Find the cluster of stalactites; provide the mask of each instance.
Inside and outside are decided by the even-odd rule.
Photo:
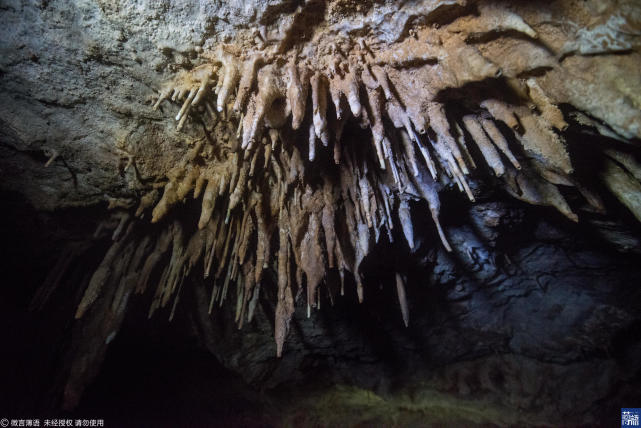
[[[229,56],[218,70],[217,98],[215,107],[211,104],[208,85],[217,67],[207,65],[192,73],[191,88],[172,84],[161,95],[159,101],[169,96],[185,100],[177,118],[181,127],[188,111],[200,102],[211,119],[221,116],[232,121],[232,108],[238,118],[238,151],[229,156],[224,169],[214,169],[194,163],[186,163],[173,171],[161,199],[153,210],[152,221],[157,222],[173,204],[183,200],[192,189],[196,198],[203,194],[196,248],[202,252],[206,276],[214,276],[210,308],[227,298],[230,281],[237,285],[237,321],[241,327],[247,315],[251,319],[264,269],[269,266],[272,234],[278,233],[278,254],[274,255],[278,277],[278,299],[275,319],[277,350],[280,355],[294,306],[293,284],[305,284],[308,308],[317,307],[319,288],[329,269],[337,268],[343,283],[345,272],[352,272],[356,281],[358,298],[362,301],[364,293],[358,267],[383,232],[392,241],[393,215],[397,216],[409,248],[414,248],[414,236],[408,201],[412,199],[426,199],[442,243],[447,250],[451,249],[439,220],[440,205],[438,191],[443,183],[452,182],[473,201],[474,196],[466,177],[476,165],[466,145],[474,143],[496,176],[511,176],[515,195],[530,202],[553,205],[571,218],[577,219],[556,188],[537,176],[520,174],[521,166],[495,120],[502,120],[511,127],[526,126],[522,138],[544,138],[555,144],[559,142],[544,120],[525,107],[518,117],[509,106],[497,100],[487,100],[484,105],[488,112],[464,115],[452,130],[443,104],[426,99],[427,111],[410,110],[409,103],[396,95],[384,67],[376,65],[338,71],[330,77],[290,61],[283,69],[268,65],[257,70],[258,59],[249,59],[242,68]],[[305,184],[305,171],[317,157],[317,150],[330,150],[339,172],[338,181],[323,175],[324,184],[317,189]],[[192,245],[174,251],[168,271],[181,272],[181,276],[164,274],[151,309],[164,304],[193,263],[185,266],[181,253]],[[371,156],[356,156],[352,143],[342,141],[341,134],[349,117],[371,132]],[[307,126],[305,146],[299,149],[300,140],[287,141],[279,129],[288,125],[294,130]],[[409,321],[401,275],[397,279],[398,295],[404,321]],[[328,100],[334,104],[335,117],[329,117]],[[233,105],[229,100],[235,89],[237,93]],[[427,134],[428,125],[434,132],[433,137]],[[346,232],[339,240],[336,231]],[[307,152],[308,163],[300,155]]]
[[[231,121],[238,132],[230,138],[234,152],[225,162],[228,166],[221,170],[189,162],[174,169],[160,201],[154,208],[152,221],[157,222],[173,204],[183,200],[193,188],[195,198],[203,193],[199,228],[216,237],[204,239],[205,276],[209,276],[213,259],[217,261],[216,282],[211,296],[212,304],[225,300],[230,280],[238,283],[238,320],[241,325],[247,307],[249,315],[264,268],[269,267],[271,235],[278,229],[279,252],[276,257],[279,289],[276,316],[276,334],[279,355],[293,309],[291,279],[302,285],[304,273],[309,307],[316,307],[318,288],[329,268],[352,272],[356,280],[359,299],[364,297],[358,267],[371,246],[372,236],[377,242],[382,231],[392,240],[392,215],[397,215],[410,249],[415,245],[408,200],[426,199],[444,248],[451,249],[439,220],[440,205],[438,191],[443,184],[453,183],[474,202],[467,176],[477,165],[471,153],[472,144],[495,176],[503,178],[510,192],[528,202],[554,206],[574,221],[576,217],[557,188],[529,166],[524,172],[507,139],[519,140],[545,162],[534,163],[540,170],[563,178],[563,184],[570,183],[571,166],[561,139],[553,129],[567,127],[561,113],[532,78],[525,83],[526,92],[541,114],[526,107],[510,105],[497,99],[486,99],[462,117],[448,117],[447,105],[436,100],[436,88],[421,84],[410,93],[399,90],[394,79],[406,78],[404,64],[425,63],[428,58],[438,58],[459,84],[496,78],[501,70],[457,37],[457,42],[419,52],[411,44],[400,46],[397,52],[375,53],[361,42],[354,53],[345,55],[332,45],[333,55],[324,69],[315,68],[305,61],[297,61],[297,56],[268,58],[262,53],[250,54],[243,61],[221,47],[214,61],[178,76],[162,90],[154,109],[167,99],[183,102],[176,119],[180,130],[191,110],[196,108],[207,121]],[[325,176],[323,185],[316,189],[304,184],[305,170],[316,160],[319,150],[328,150],[335,163],[340,165],[338,181]],[[371,131],[371,156],[357,156],[341,136],[348,120]],[[533,38],[536,34],[522,20],[511,17],[511,26]],[[168,295],[176,288],[173,280],[157,293],[159,297]],[[283,137],[283,128],[290,128],[299,137],[287,142]],[[407,319],[401,278],[398,289],[403,315]],[[347,232],[344,242],[337,238],[336,229]],[[253,241],[252,253],[248,255],[247,246]],[[309,163],[300,158],[306,152]]]
[[[406,51],[373,53],[362,42],[356,54],[343,55],[333,45],[334,53],[325,70],[314,69],[304,61],[298,64],[295,57],[266,59],[263,54],[253,54],[243,62],[221,48],[216,61],[180,75],[163,89],[154,108],[167,98],[184,102],[176,118],[181,128],[189,112],[195,105],[214,122],[220,116],[237,124],[237,144],[246,160],[267,143],[272,146],[280,128],[287,126],[294,130],[304,127],[306,152],[310,161],[314,161],[321,147],[331,151],[336,164],[341,162],[341,137],[346,122],[351,119],[371,131],[371,146],[381,170],[390,170],[400,193],[408,190],[399,173],[399,163],[407,162],[412,175],[417,176],[421,168],[426,168],[434,180],[439,180],[439,172],[445,173],[474,202],[474,197],[466,177],[476,165],[468,149],[471,143],[480,152],[485,162],[497,177],[507,176],[505,181],[512,192],[530,202],[554,206],[574,221],[576,216],[555,190],[536,180],[538,174],[518,173],[522,166],[508,144],[508,138],[520,141],[525,151],[538,159],[538,166],[551,174],[564,176],[564,183],[573,181],[566,176],[572,172],[572,166],[561,138],[555,131],[567,128],[563,115],[533,78],[520,82],[518,90],[523,93],[532,108],[521,105],[511,105],[495,98],[481,100],[477,106],[461,117],[448,117],[446,104],[436,101],[437,88],[420,82],[410,91],[399,91],[395,80],[413,77],[410,71],[389,64],[411,64],[426,56],[410,44]],[[501,70],[460,39],[440,48],[453,50],[441,60],[459,84],[494,78]],[[518,183],[528,180],[532,182],[525,186],[537,192],[523,192]],[[515,26],[529,36],[535,35],[530,27]],[[442,55],[432,52],[427,57]],[[504,129],[512,129],[505,136]]]
[[[385,236],[392,240],[393,214],[396,197],[385,176],[369,168],[366,162],[356,163],[354,154],[345,147],[343,155],[348,168],[340,168],[337,177],[323,176],[320,185],[305,184],[305,163],[295,145],[286,151],[284,141],[277,140],[277,146],[269,150],[258,151],[247,161],[234,152],[224,164],[229,167],[212,170],[187,162],[174,168],[163,195],[153,210],[153,218],[156,222],[172,204],[183,199],[192,191],[197,199],[202,193],[202,207],[199,229],[189,238],[178,221],[166,225],[154,244],[146,243],[137,247],[127,244],[128,234],[118,238],[91,279],[75,317],[81,318],[95,302],[109,281],[130,281],[135,277],[135,291],[145,292],[151,274],[166,253],[170,254],[169,263],[163,266],[149,315],[159,308],[168,305],[173,296],[175,306],[184,279],[201,260],[203,277],[211,281],[212,286],[209,310],[229,299],[230,286],[236,285],[236,317],[239,327],[252,318],[265,270],[272,266],[277,274],[278,298],[276,313],[276,339],[280,356],[290,319],[294,310],[294,297],[305,283],[308,308],[319,307],[321,299],[321,285],[329,268],[339,272],[341,294],[345,292],[345,273],[350,272],[356,280],[358,299],[363,300],[364,292],[358,269],[373,243]],[[409,245],[414,246],[407,198],[398,199],[398,211]],[[433,199],[435,217],[438,210],[437,184],[428,176],[419,176],[413,181]],[[142,201],[137,213],[142,214],[155,200],[153,193]],[[186,158],[207,150],[204,144],[198,144]],[[407,308],[400,279],[399,291],[402,307]],[[401,174],[409,182],[409,177],[403,167]],[[336,298],[326,289],[329,300]],[[278,248],[277,254],[270,254],[274,247]],[[118,280],[118,271],[125,275]],[[113,268],[124,264],[125,269]]]
[[[360,301],[365,293],[358,267],[381,236],[393,241],[394,217],[410,249],[415,245],[409,201],[425,199],[443,247],[451,252],[446,230],[441,227],[439,189],[452,184],[474,202],[470,173],[481,168],[501,181],[510,194],[529,203],[554,207],[574,222],[578,219],[556,186],[576,186],[594,208],[604,210],[599,198],[578,184],[571,175],[573,168],[560,133],[568,127],[563,114],[535,78],[515,79],[531,71],[527,63],[515,61],[508,76],[501,78],[502,70],[470,42],[493,32],[516,32],[534,41],[538,35],[522,18],[504,8],[481,3],[478,15],[453,22],[444,38],[429,30],[419,30],[392,46],[371,47],[362,39],[348,46],[338,42],[320,43],[316,48],[284,53],[265,50],[242,52],[227,45],[220,46],[205,65],[181,73],[162,89],[154,110],[165,100],[182,103],[176,118],[180,130],[189,116],[201,118],[211,136],[198,143],[170,173],[160,201],[155,190],[141,199],[137,217],[153,206],[152,222],[159,222],[172,208],[190,195],[203,200],[198,229],[189,239],[178,222],[169,223],[145,262],[140,261],[136,290],[144,292],[151,272],[166,252],[171,251],[170,262],[164,266],[149,314],[168,304],[173,295],[176,303],[182,282],[200,259],[212,286],[209,310],[229,299],[230,286],[236,284],[236,320],[240,326],[253,315],[265,270],[271,268],[276,274],[278,290],[275,325],[277,352],[280,356],[297,294],[305,288],[308,308],[319,307],[321,299],[322,284],[330,270],[338,270],[343,294],[345,273],[352,273]],[[102,264],[92,279],[78,310],[78,318],[93,304],[106,280]],[[481,83],[495,89],[476,91],[467,99],[444,96],[447,91]],[[396,274],[396,287],[404,323],[409,320],[403,276]],[[342,138],[348,122],[367,130],[369,142]],[[114,264],[118,249],[105,256],[104,266]],[[329,157],[336,166],[322,162]]]

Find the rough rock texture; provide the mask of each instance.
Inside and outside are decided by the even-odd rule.
[[[178,319],[220,362],[271,398],[263,398],[295,423],[422,423],[413,411],[443,423],[453,411],[462,423],[549,424],[610,423],[600,415],[603,409],[616,409],[618,397],[634,397],[639,373],[639,314],[638,271],[641,177],[639,160],[641,7],[634,1],[586,1],[522,2],[446,0],[358,2],[338,0],[185,3],[76,1],[66,5],[50,2],[3,2],[0,6],[0,173],[7,198],[28,201],[34,209],[9,201],[6,224],[18,223],[28,244],[14,255],[12,272],[24,272],[39,229],[44,249],[60,245],[58,257],[45,256],[38,264],[50,274],[30,273],[25,293],[34,292],[29,308],[58,320],[41,333],[61,340],[48,399],[69,409],[77,406],[122,327],[130,328],[138,313]],[[518,205],[508,197],[557,209],[565,221],[549,210]],[[362,420],[343,418],[358,407],[367,410]],[[288,394],[303,394],[300,404],[286,406]],[[31,232],[23,214],[43,222]]]
[[[94,204],[105,199],[105,195],[125,195],[134,192],[126,178],[116,173],[121,158],[127,155],[118,150],[132,140],[142,149],[156,154],[158,145],[182,146],[185,136],[173,132],[173,127],[163,121],[163,116],[143,106],[172,70],[191,65],[205,41],[228,38],[233,25],[249,24],[254,8],[231,4],[221,8],[221,2],[179,3],[147,1],[138,3],[79,1],[63,5],[46,1],[3,1],[0,10],[3,18],[0,71],[2,75],[2,170],[4,187],[24,193],[35,207],[46,209]],[[169,168],[161,165],[139,165],[141,174],[146,180]],[[41,167],[54,153],[59,154],[46,170]]]

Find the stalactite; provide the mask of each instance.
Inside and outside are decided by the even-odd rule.
[[[399,303],[404,324],[407,328],[409,325],[409,311],[406,293],[405,285],[405,281],[399,273],[395,273],[397,295]]]
[[[499,177],[504,174],[505,168],[497,151],[490,141],[478,120],[474,115],[467,115],[463,119],[465,126],[475,142],[476,142],[481,152],[487,163],[497,176]]]
[[[110,277],[112,270],[120,255],[120,251],[126,241],[122,239],[113,243],[109,250],[107,252],[103,260],[93,275],[80,303],[77,308],[75,316],[76,319],[82,318],[85,313],[100,295],[101,290]]]

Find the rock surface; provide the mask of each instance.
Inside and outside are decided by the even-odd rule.
[[[525,425],[612,425],[620,408],[640,399],[641,351],[640,232],[639,172],[641,7],[634,1],[505,2],[452,0],[396,1],[223,1],[199,2],[76,0],[68,3],[6,0],[0,4],[0,170],[4,272],[10,280],[0,300],[1,324],[14,327],[4,343],[14,344],[1,371],[8,381],[0,401],[7,412],[59,412],[62,405],[80,415],[105,398],[128,352],[142,352],[136,343],[174,331],[162,345],[184,349],[173,356],[213,355],[220,365],[218,392],[230,384],[239,409],[254,407],[244,422],[227,415],[206,413],[207,399],[184,407],[209,423],[295,425]],[[278,53],[259,68],[240,119],[227,110],[214,127],[205,122],[205,112],[186,113],[179,132],[171,119],[184,104],[158,103],[166,85],[199,84],[198,71],[218,64],[220,52],[233,53],[229,63],[246,59],[255,51]],[[326,135],[340,106],[331,99],[331,58],[346,45],[356,59],[364,116],[345,125],[343,145],[366,142],[339,166],[332,165],[341,139]],[[212,276],[238,269],[223,306],[211,297],[217,285],[202,275],[212,222],[222,229],[225,213],[237,242],[227,266],[217,253]],[[415,139],[393,141],[402,171],[417,188],[378,192],[377,185],[392,183],[388,160],[387,182],[378,175],[377,138],[399,127],[420,134],[423,113],[431,127]],[[289,126],[289,110],[296,117],[296,95],[285,69],[292,54],[312,70],[306,109],[298,111],[304,139]],[[252,175],[256,162],[243,161],[240,145],[267,144],[281,148],[282,174]],[[472,151],[446,163],[438,150],[449,130]],[[217,204],[206,181],[219,183],[222,169],[230,171],[228,205]],[[341,238],[353,244],[350,270],[340,267]],[[433,156],[440,178],[432,182],[420,141]],[[178,386],[197,396],[208,395],[202,382]],[[242,96],[243,73],[230,91],[232,103]],[[170,364],[185,379],[199,379],[199,372]],[[515,108],[504,116],[488,91]],[[286,106],[275,103],[271,86],[287,94]],[[254,196],[261,186],[275,189],[284,182],[286,191]],[[527,202],[556,207],[565,217],[547,208],[522,205],[507,194]],[[400,61],[397,52],[425,52],[431,54]],[[443,85],[429,104],[419,104],[439,83]],[[404,99],[402,114],[392,109],[395,96]],[[476,162],[479,167],[469,175],[456,170]],[[354,208],[347,207],[339,192],[349,192]],[[458,186],[475,204],[455,194]],[[330,85],[323,98],[315,88]],[[145,416],[145,397],[136,397]],[[353,215],[357,225],[341,220]]]

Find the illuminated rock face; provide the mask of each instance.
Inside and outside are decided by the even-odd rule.
[[[352,292],[361,303],[370,294],[362,264],[379,246],[395,245],[409,255],[426,239],[415,230],[416,217],[428,216],[434,223],[430,235],[448,252],[470,252],[471,244],[443,226],[441,193],[458,189],[461,199],[473,204],[483,196],[483,188],[501,189],[525,203],[553,207],[573,222],[581,222],[581,211],[605,213],[604,192],[608,191],[641,220],[641,168],[636,157],[641,136],[641,56],[641,9],[635,1],[527,2],[428,0],[413,2],[241,2],[183,10],[169,6],[163,26],[161,5],[151,5],[137,14],[131,5],[81,3],[76,22],[123,23],[122,37],[114,41],[80,39],[86,62],[121,62],[130,76],[139,76],[150,87],[126,90],[115,74],[109,75],[109,90],[98,88],[109,106],[101,136],[109,141],[109,155],[93,156],[99,173],[119,178],[82,174],[79,188],[93,197],[61,197],[53,203],[31,186],[24,192],[40,206],[77,205],[95,203],[97,191],[108,194],[113,242],[88,282],[74,313],[78,323],[87,327],[79,335],[64,398],[71,407],[97,369],[107,346],[120,329],[131,295],[151,293],[149,316],[166,307],[173,318],[182,290],[204,277],[208,314],[224,304],[233,306],[237,327],[252,321],[264,287],[273,287],[275,354],[281,356],[297,303],[308,312]],[[77,145],[45,141],[37,146],[48,151],[52,168],[75,168]],[[388,264],[403,324],[411,323],[406,273],[401,265]],[[141,29],[165,58],[146,52],[124,62],[120,49],[128,44],[128,30]],[[44,305],[71,261],[65,256],[36,296],[35,305]],[[26,141],[18,115],[5,104],[0,116],[12,141]],[[581,164],[587,150],[600,170],[588,171]],[[581,136],[603,135],[600,144],[581,144]],[[66,108],[87,102],[82,87]],[[57,10],[42,6],[42,20],[56,18]],[[132,45],[139,50],[144,44],[132,33]],[[147,70],[166,71],[164,84],[158,74]],[[9,187],[20,188],[20,183],[11,178]],[[89,19],[88,11],[101,16]]]
[[[187,197],[203,198],[197,233],[185,238],[179,224],[168,226],[153,255],[142,268],[141,292],[159,252],[167,251],[173,235],[171,263],[166,267],[151,310],[167,305],[198,260],[205,259],[204,278],[213,277],[211,306],[224,302],[231,283],[238,287],[237,320],[239,327],[253,312],[264,270],[275,266],[279,286],[275,336],[280,356],[294,306],[294,292],[304,286],[308,308],[315,308],[329,269],[337,269],[342,280],[347,271],[354,276],[360,301],[365,293],[358,267],[381,237],[393,242],[393,217],[397,217],[410,250],[415,243],[408,201],[425,199],[444,248],[452,250],[439,220],[439,189],[455,185],[474,203],[475,196],[467,180],[475,171],[498,178],[510,194],[529,203],[553,206],[573,221],[579,221],[557,186],[577,187],[596,211],[605,209],[598,196],[581,184],[574,171],[562,134],[569,126],[558,104],[572,104],[574,99],[595,97],[593,91],[619,99],[627,93],[612,86],[613,77],[589,83],[564,64],[577,54],[610,54],[635,47],[606,36],[598,52],[581,26],[562,34],[539,34],[542,19],[561,9],[480,2],[474,5],[451,1],[433,1],[399,10],[378,5],[356,16],[348,15],[340,2],[296,8],[269,26],[235,35],[237,40],[202,51],[203,65],[181,72],[161,89],[154,111],[167,99],[180,103],[177,130],[181,130],[189,118],[200,124],[204,135],[168,173],[164,193],[152,210],[151,221],[155,224]],[[639,137],[641,116],[632,99],[624,101],[615,115],[600,115],[593,109],[586,110],[623,138]],[[624,7],[606,20],[612,32],[634,25],[635,7]],[[405,17],[403,31],[394,36],[376,33],[375,21],[394,20],[397,15]],[[76,315],[80,318],[98,295],[104,279],[100,274],[90,284]],[[398,297],[407,320],[403,277],[397,276]],[[145,196],[136,214],[140,216],[156,197],[156,189]],[[633,53],[622,62],[632,70],[639,58]],[[136,257],[142,267],[146,246],[140,246]],[[344,130],[361,126],[365,131],[357,135]],[[634,211],[634,196],[625,199]],[[620,174],[627,178],[635,166]],[[557,88],[573,88],[569,95]],[[115,262],[106,257],[105,267]]]

